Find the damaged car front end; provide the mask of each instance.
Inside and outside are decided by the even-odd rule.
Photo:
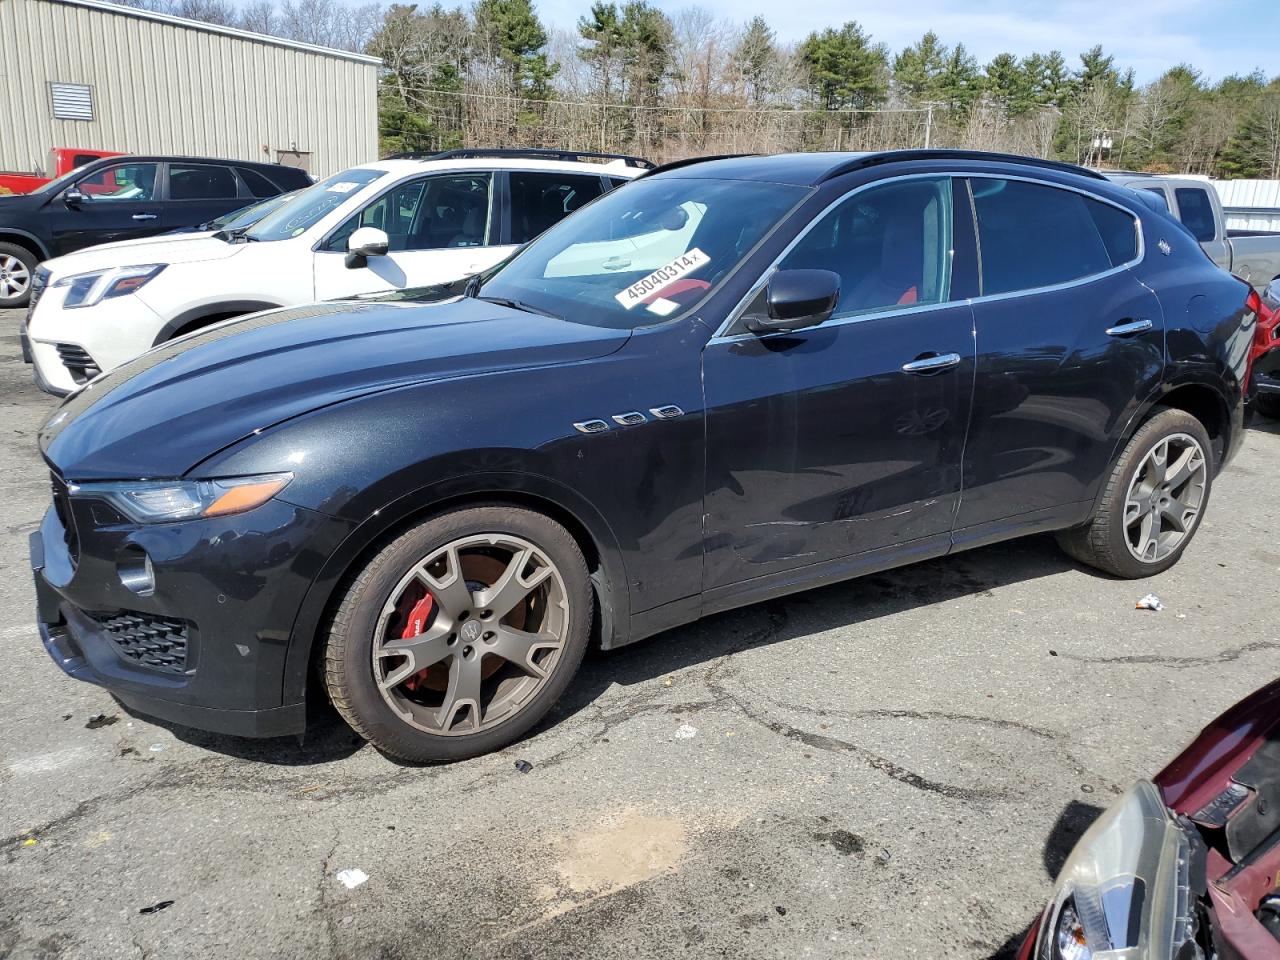
[[[1029,933],[1018,955],[1024,960],[1280,960],[1280,765],[1280,684],[1264,687],[1219,717],[1152,781],[1139,781],[1094,822],[1075,847],[1059,874],[1052,899]]]

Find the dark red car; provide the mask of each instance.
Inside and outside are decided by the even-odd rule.
[[[1018,954],[1019,960],[1275,960],[1280,957],[1280,784],[1280,681],[1275,681],[1226,711],[1152,781],[1139,781],[1088,829],[1062,867],[1051,901],[1029,933]]]
[[[1256,302],[1250,300],[1258,317],[1256,330],[1250,356],[1251,368],[1254,373],[1251,402],[1257,413],[1272,419],[1280,419],[1280,279],[1276,279],[1261,296],[1255,293]]]

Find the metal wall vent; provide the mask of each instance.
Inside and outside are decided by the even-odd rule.
[[[50,82],[53,115],[55,119],[83,121],[94,121],[92,86],[81,84]]]

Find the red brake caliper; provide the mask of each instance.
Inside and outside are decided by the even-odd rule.
[[[406,619],[406,625],[401,635],[401,639],[408,639],[421,635],[431,615],[434,605],[434,599],[430,593],[426,593],[411,609]],[[411,691],[415,689],[420,681],[425,678],[427,670],[425,669],[404,680],[404,686]]]

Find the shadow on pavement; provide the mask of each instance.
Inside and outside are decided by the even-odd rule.
[[[1064,807],[1049,834],[1043,848],[1043,861],[1048,877],[1056,878],[1066,859],[1084,832],[1104,811],[1098,806],[1073,800]],[[1019,949],[1034,925],[1035,921],[1008,939],[990,955],[989,960],[1013,960],[1017,957]]]
[[[697,624],[677,628],[616,651],[592,651],[565,695],[529,736],[562,722],[592,704],[613,684],[632,685],[744,650],[786,642],[797,637],[861,623],[966,596],[986,593],[995,588],[1080,568],[1059,551],[1051,536],[1037,536],[1013,541],[847,581],[709,617]],[[364,741],[351,732],[322,697],[312,697],[310,726],[305,738],[244,739],[208,733],[149,718],[141,718],[170,730],[178,739],[205,749],[243,759],[279,765],[309,765],[342,759],[362,748]]]
[[[764,647],[832,629],[853,627],[884,617],[962,597],[985,594],[992,589],[1077,569],[1101,578],[1107,575],[1075,564],[1058,547],[1051,536],[1035,536],[928,561],[710,616],[699,623],[677,628],[616,651],[598,651],[588,657],[566,695],[534,733],[589,706],[612,684],[632,685],[744,650]]]

